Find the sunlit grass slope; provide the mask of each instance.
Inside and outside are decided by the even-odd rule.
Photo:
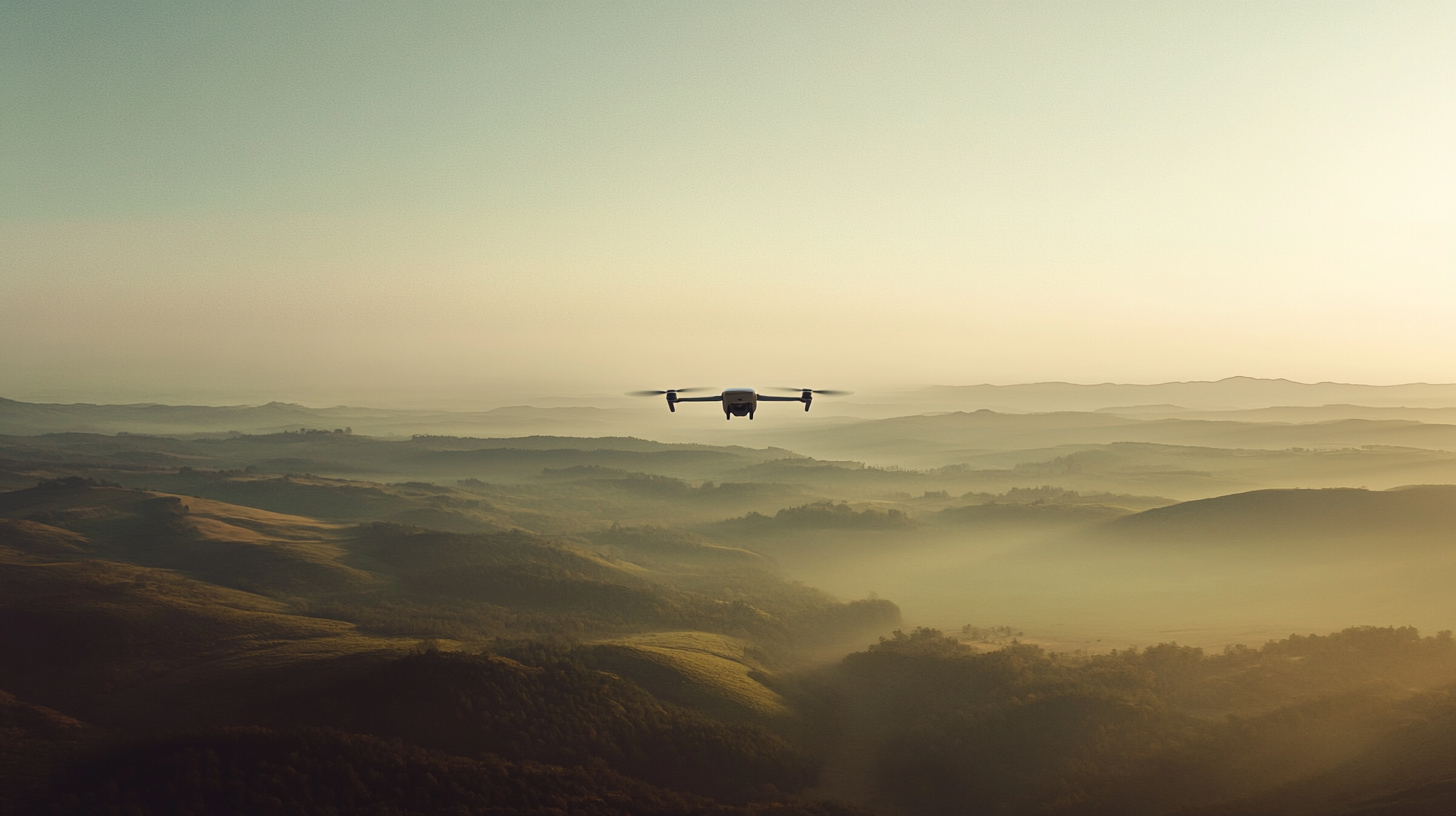
[[[680,631],[641,634],[602,642],[594,653],[594,659],[610,669],[628,677],[660,697],[693,707],[732,717],[786,715],[788,711],[780,695],[759,681],[766,676],[762,667],[748,655],[749,645],[741,639],[703,632]]]
[[[338,544],[340,525],[200,499],[93,484],[74,478],[0,494],[0,517],[8,517],[7,529],[16,542],[26,541],[31,554],[58,558],[99,558],[180,571],[219,585],[268,593],[284,593],[325,588],[337,590],[368,584],[375,579],[343,563],[344,552]]]

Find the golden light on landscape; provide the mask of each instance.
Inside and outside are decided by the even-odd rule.
[[[1456,812],[1456,549],[1456,4],[1434,2],[413,3],[146,3],[0,3],[0,814],[596,814],[1410,816]]]

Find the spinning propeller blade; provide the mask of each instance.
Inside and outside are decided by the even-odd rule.
[[[691,388],[686,388],[663,390],[650,390],[627,392],[627,396],[643,397],[652,396],[661,396],[670,393],[675,393],[680,394],[697,392],[709,390],[701,387],[693,387]]]
[[[775,387],[775,390],[779,390],[799,393],[808,392],[812,394],[830,396],[844,396],[851,395],[855,392],[850,391],[834,390],[820,390],[801,388]]]

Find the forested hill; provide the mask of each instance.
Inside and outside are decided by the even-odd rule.
[[[1238,647],[1214,654],[1173,644],[1094,655],[1051,653],[1020,642],[983,654],[933,629],[898,634],[847,658],[824,677],[847,709],[867,713],[847,720],[841,750],[830,764],[867,762],[877,794],[902,812],[951,816],[975,802],[987,812],[1099,815],[1197,813],[1203,816],[1256,816],[1448,813],[1456,802],[1449,765],[1456,739],[1456,649],[1449,631],[1423,637],[1410,628],[1360,627],[1325,636],[1293,636],[1256,648]]]

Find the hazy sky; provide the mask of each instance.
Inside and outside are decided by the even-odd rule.
[[[361,402],[510,401],[524,394],[694,385],[777,384],[866,389],[884,384],[1205,379],[1242,375],[1371,382],[1456,381],[1456,2],[516,3],[18,2],[0,2],[0,396],[25,399]]]

